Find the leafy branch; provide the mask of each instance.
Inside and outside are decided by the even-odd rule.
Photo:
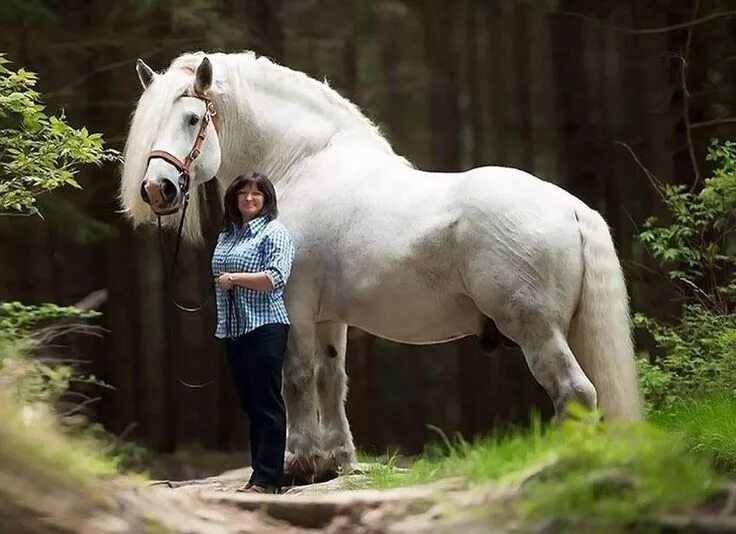
[[[0,53],[0,214],[39,214],[35,205],[37,196],[64,187],[80,187],[75,177],[81,164],[100,164],[118,159],[120,155],[115,151],[104,147],[101,134],[88,132],[84,127],[76,129],[67,124],[65,115],[48,115],[38,93],[34,88],[37,81],[36,75],[22,68],[14,71],[8,67],[9,61]]]

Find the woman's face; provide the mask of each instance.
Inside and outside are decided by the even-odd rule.
[[[252,183],[242,188],[238,193],[238,208],[244,222],[248,222],[257,216],[263,208],[264,202],[264,194],[258,190],[256,184]]]

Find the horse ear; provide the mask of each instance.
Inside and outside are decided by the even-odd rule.
[[[136,69],[140,82],[145,90],[153,81],[157,75],[143,60],[139,58],[136,64]]]
[[[209,59],[205,57],[197,68],[195,78],[195,91],[198,93],[205,93],[211,86],[213,78],[213,74],[212,65]]]

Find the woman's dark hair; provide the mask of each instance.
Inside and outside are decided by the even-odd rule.
[[[264,195],[264,204],[258,216],[267,215],[271,221],[278,216],[277,200],[274,187],[270,180],[264,175],[257,172],[253,172],[248,174],[237,176],[227,189],[224,198],[223,231],[229,231],[232,224],[238,225],[242,223],[242,217],[238,208],[238,194],[243,188],[253,185]]]

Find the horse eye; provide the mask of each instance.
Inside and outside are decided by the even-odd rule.
[[[196,125],[198,123],[199,119],[200,118],[196,115],[191,115],[190,119],[189,120],[189,125],[192,126]]]

